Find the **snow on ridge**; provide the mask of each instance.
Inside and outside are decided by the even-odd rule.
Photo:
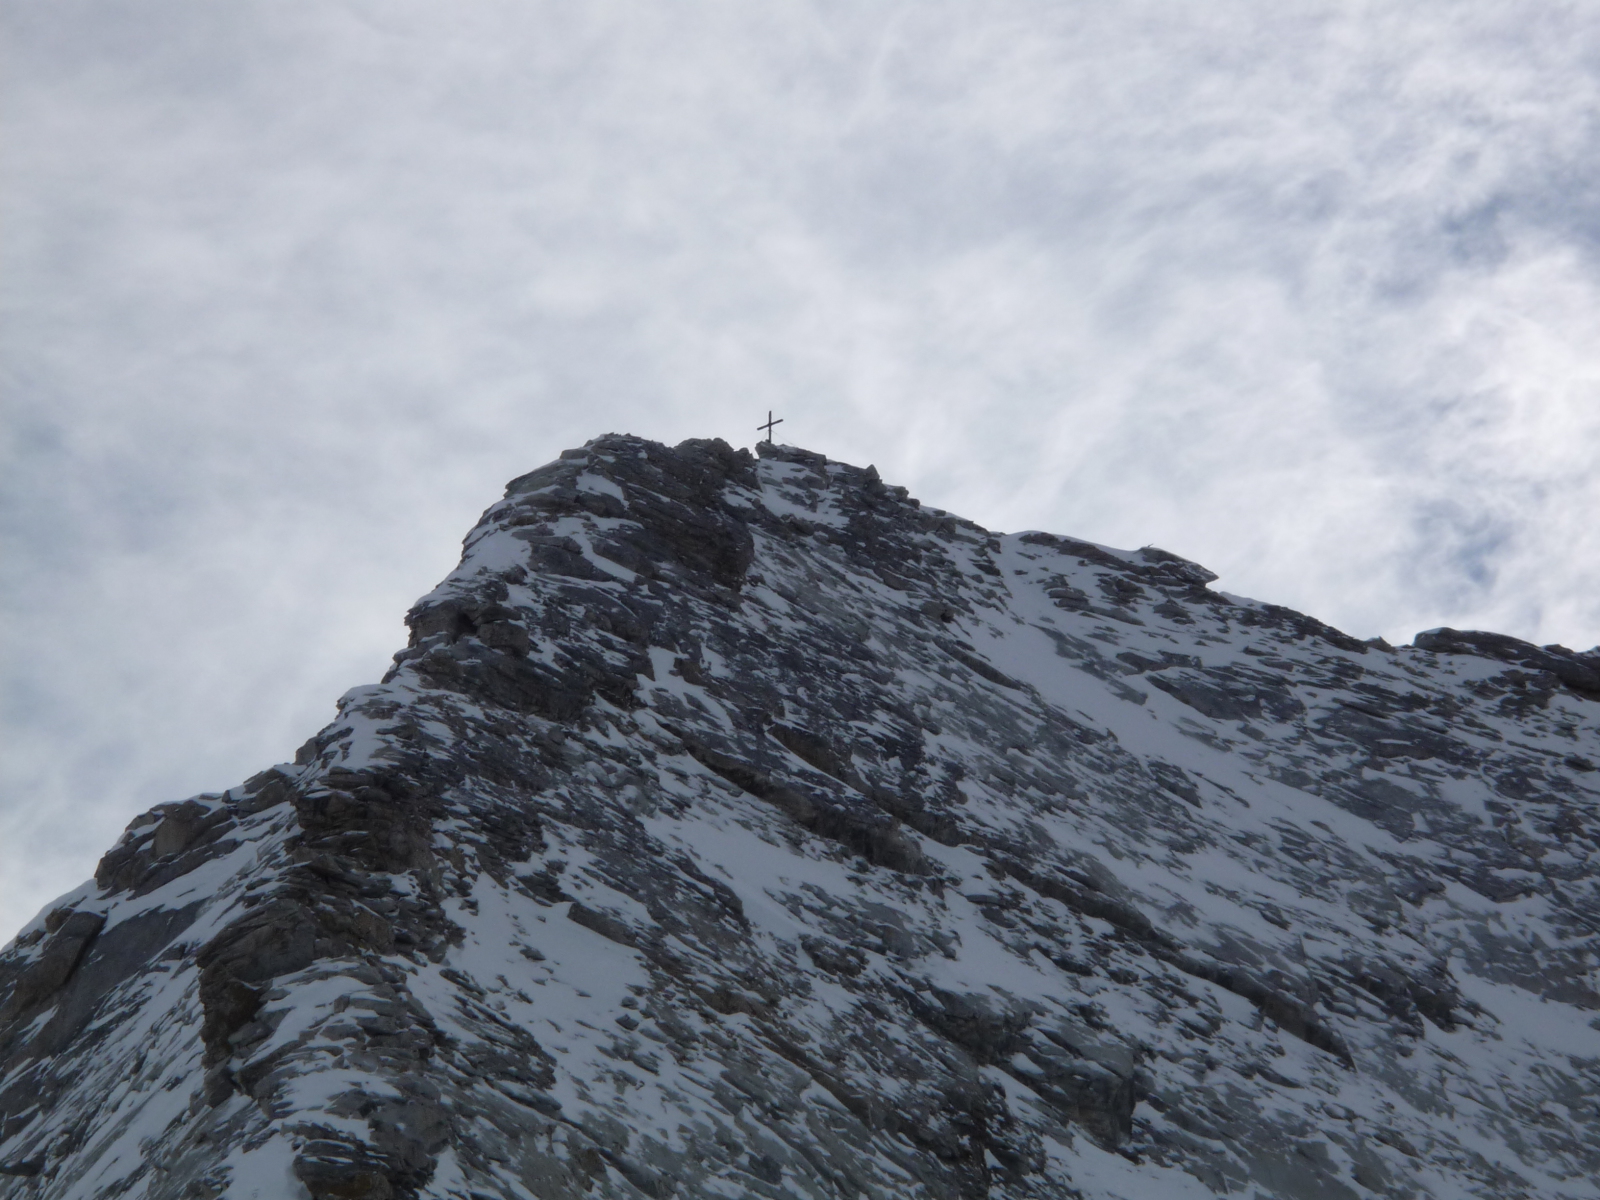
[[[225,794],[160,807],[133,825],[96,876],[0,956],[0,1168],[0,1197],[335,1196],[952,1196],[1595,1197],[1600,1167],[1596,853],[1600,854],[1600,727],[1578,655],[1461,640],[1383,650],[1292,611],[1211,591],[1211,573],[1162,550],[1123,551],[1036,531],[1000,535],[920,505],[867,470],[790,447],[762,446],[760,460],[716,442],[656,443],[610,434],[512,483],[467,540],[461,566],[407,615],[413,638],[383,682],[347,692],[337,718],[296,756]]]

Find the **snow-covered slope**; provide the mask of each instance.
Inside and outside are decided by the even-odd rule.
[[[461,567],[411,611],[412,643],[382,683],[355,689],[294,762],[139,818],[89,882],[24,930],[0,959],[0,1196],[68,1198],[1071,1197],[1600,1197],[1600,1027],[1597,990],[1600,656],[1440,630],[1407,648],[1359,642],[1298,613],[1209,591],[1210,573],[1161,550],[1118,551],[1045,534],[995,535],[821,455],[606,436],[513,483],[468,537]]]

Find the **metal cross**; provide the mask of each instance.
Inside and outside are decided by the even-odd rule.
[[[771,431],[776,424],[784,422],[781,418],[774,421],[771,410],[769,410],[767,422],[763,425],[757,427],[758,430],[765,430],[767,434],[766,441],[770,444],[772,441]]]

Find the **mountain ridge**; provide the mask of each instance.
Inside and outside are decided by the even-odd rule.
[[[382,681],[345,694],[336,719],[285,762],[226,792],[160,806],[136,820],[86,884],[27,926],[0,957],[0,1197],[1121,1196],[1594,1196],[1600,1163],[1599,891],[1600,656],[1471,631],[1432,630],[1401,649],[1353,638],[1301,613],[1210,591],[1211,572],[1164,550],[1121,551],[1043,532],[999,536],[809,450],[603,436],[512,482],[465,539],[461,565],[407,613],[410,641]]]

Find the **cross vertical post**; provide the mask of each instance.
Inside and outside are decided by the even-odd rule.
[[[769,410],[767,421],[762,425],[757,426],[758,431],[765,430],[767,435],[765,439],[768,443],[772,443],[772,428],[777,424],[783,422],[783,419],[773,419],[771,410]]]

